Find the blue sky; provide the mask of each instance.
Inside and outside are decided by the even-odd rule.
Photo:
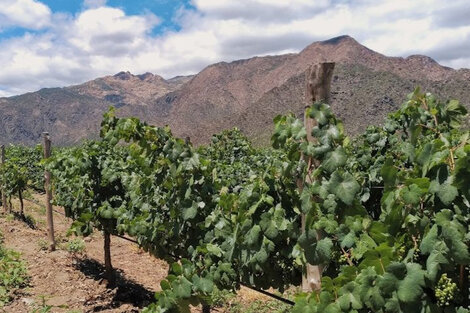
[[[120,8],[128,15],[137,15],[144,14],[151,12],[161,19],[161,24],[154,28],[152,32],[155,35],[161,34],[166,30],[179,30],[178,24],[174,23],[173,18],[177,10],[183,7],[187,8],[191,7],[190,0],[177,0],[109,0],[105,2],[107,6]],[[87,5],[81,0],[45,0],[41,1],[48,6],[53,12],[66,12],[74,15],[78,14],[85,9]],[[102,1],[96,1],[96,3],[100,3]]]
[[[390,56],[407,56],[413,54],[424,54],[436,59],[439,63],[455,68],[470,68],[470,0],[443,1],[439,0],[288,0],[54,0],[1,0],[0,17],[0,96],[10,96],[47,87],[57,87],[80,83],[102,76],[111,75],[120,71],[129,71],[136,74],[150,72],[169,78],[178,75],[194,74],[213,63],[264,55],[297,52],[312,42],[347,34],[371,49]]]
[[[159,17],[161,21],[157,26],[153,28],[151,34],[158,35],[170,30],[178,31],[180,28],[178,24],[174,22],[174,17],[178,10],[184,8],[188,9],[192,8],[191,4],[189,0],[109,0],[107,1],[93,1],[98,4],[104,3],[108,6],[122,9],[128,15],[135,15],[146,14],[150,12]],[[48,6],[53,13],[64,13],[76,16],[89,7],[86,2],[79,0],[43,0],[42,3]],[[27,32],[39,32],[30,30],[25,28],[12,25],[0,32],[0,41],[8,38],[22,36]]]

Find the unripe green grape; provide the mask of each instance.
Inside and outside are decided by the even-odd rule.
[[[347,263],[348,258],[346,254],[341,254],[339,257],[338,262],[341,263]]]
[[[450,303],[455,297],[455,296],[457,289],[457,284],[453,282],[451,278],[448,278],[446,273],[444,273],[439,280],[437,286],[435,290],[435,295],[437,299],[439,307],[440,306],[448,306]]]
[[[401,246],[398,250],[397,253],[399,262],[400,261],[402,261],[406,253],[406,248],[405,246]]]
[[[420,249],[418,248],[417,247],[414,251],[413,257],[413,261],[417,261],[420,255]]]

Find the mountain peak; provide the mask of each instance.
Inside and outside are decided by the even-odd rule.
[[[343,43],[359,44],[354,38],[348,35],[342,35],[330,39],[319,42],[320,43],[324,45],[337,45]]]
[[[122,71],[114,75],[113,76],[113,77],[123,80],[130,80],[134,75],[132,74],[128,71]]]
[[[135,75],[128,71],[122,71],[110,77],[115,78],[121,80],[127,81],[132,80],[138,80],[148,82],[156,81],[161,82],[165,82],[165,79],[162,77],[149,72],[142,74]]]
[[[406,60],[414,62],[424,64],[422,65],[439,64],[432,58],[424,55],[420,55],[416,54],[418,55],[411,55],[406,58]]]
[[[155,75],[149,72],[146,72],[146,73],[138,75],[136,75],[140,80],[144,81],[149,80],[155,77]],[[159,76],[158,78],[160,78]]]

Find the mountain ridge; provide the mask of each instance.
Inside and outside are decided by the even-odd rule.
[[[431,58],[421,55],[412,55],[405,58],[385,56],[362,45],[350,36],[341,36],[310,44],[298,53],[254,57],[230,62],[220,62],[207,66],[196,75],[175,77],[169,79],[150,73],[135,75],[128,72],[121,72],[92,80],[82,84],[60,88],[50,88],[8,98],[0,98],[0,141],[29,144],[37,143],[43,131],[49,131],[56,144],[62,145],[79,143],[83,138],[97,138],[102,113],[111,105],[117,107],[119,116],[136,116],[158,126],[169,125],[176,136],[190,137],[194,144],[208,143],[212,134],[224,129],[237,126],[258,144],[267,144],[274,116],[291,111],[301,116],[304,106],[305,72],[311,64],[328,61],[337,63],[332,84],[332,108],[344,121],[348,133],[356,134],[370,124],[379,124],[388,111],[395,110],[408,94],[418,85],[444,99],[455,98],[462,101],[469,98],[470,69],[456,70],[439,64]]]

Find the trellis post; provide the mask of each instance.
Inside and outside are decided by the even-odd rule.
[[[44,176],[45,180],[44,188],[46,193],[46,211],[47,225],[49,244],[49,251],[55,251],[56,245],[54,233],[53,214],[52,201],[51,178],[51,174],[49,171],[45,170]],[[48,159],[51,155],[51,141],[48,133],[44,131],[43,136],[43,143],[44,159]]]
[[[7,201],[5,192],[2,188],[1,192],[2,196],[2,203],[5,213],[7,213],[8,209]],[[1,150],[1,164],[4,164],[5,162],[5,146],[3,145],[2,144],[0,148]]]
[[[306,108],[317,102],[324,102],[328,103],[330,99],[330,92],[332,76],[335,65],[335,63],[326,62],[313,65],[308,70],[306,74]],[[307,264],[302,279],[302,290],[306,292],[317,291],[321,290],[321,282],[323,266],[319,264],[315,265]],[[307,157],[303,155],[302,157],[308,166],[305,182],[301,182],[300,187],[302,190],[304,183],[310,184],[313,183],[310,173],[312,173],[315,168],[319,166],[319,162],[311,157]],[[307,140],[314,143],[316,142],[316,138],[312,136],[312,129],[319,124],[315,119],[309,117],[305,111],[304,118],[304,124],[307,135]],[[305,214],[302,214],[301,221],[302,232],[305,232],[306,228],[306,218]],[[321,240],[321,233],[316,234],[317,240]]]

